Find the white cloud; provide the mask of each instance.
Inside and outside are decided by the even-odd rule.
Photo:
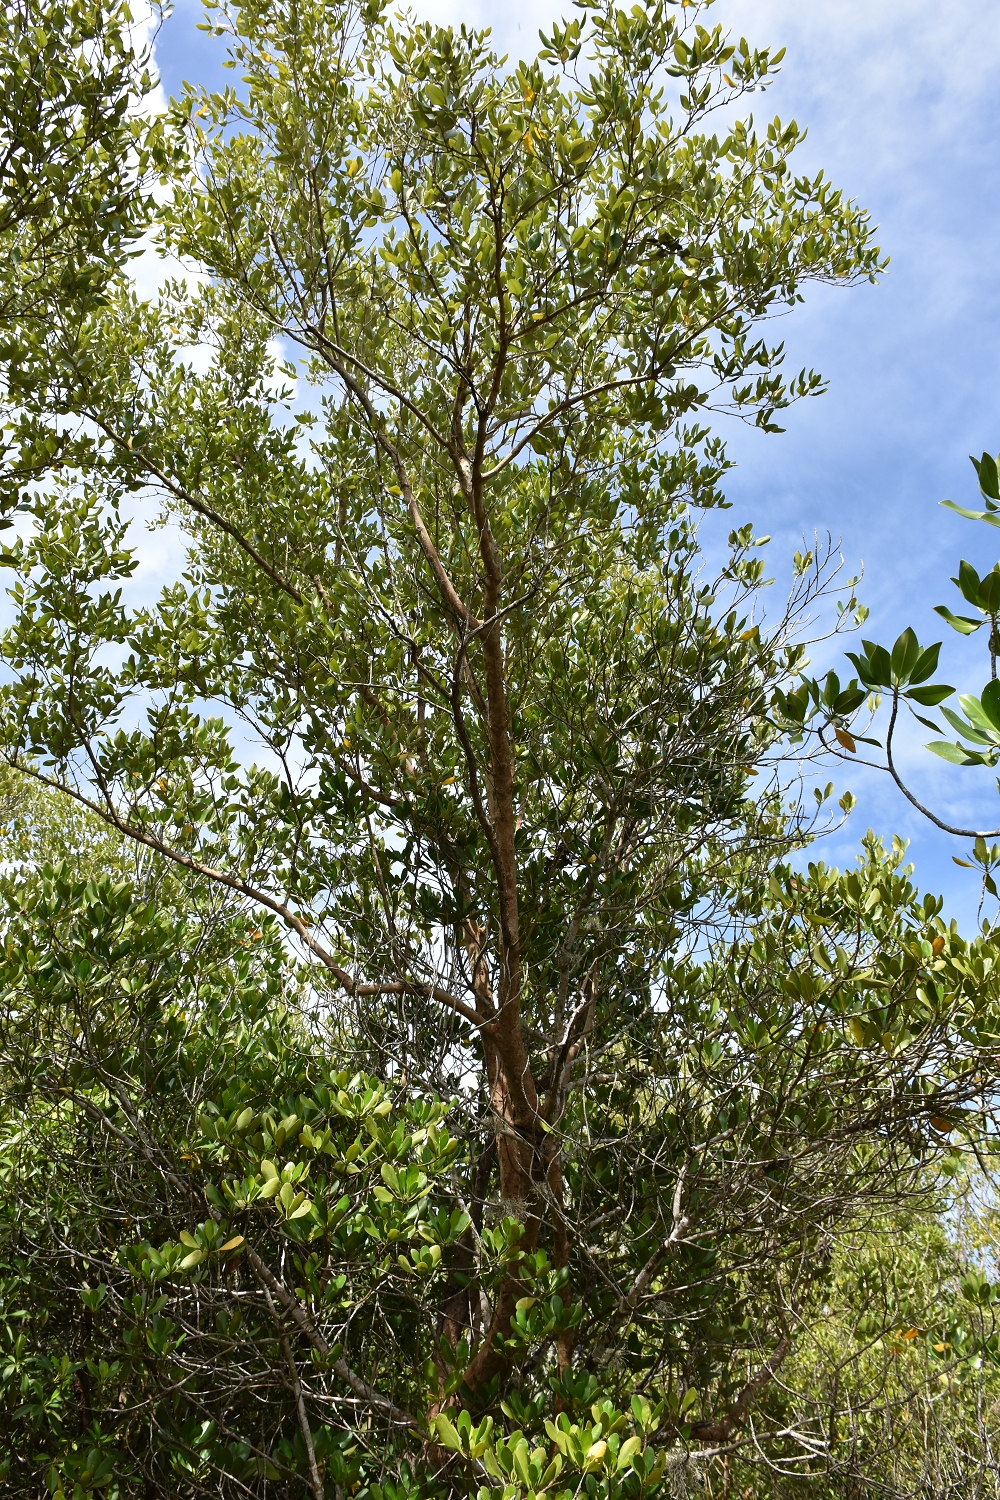
[[[137,55],[141,56],[147,48],[155,54],[155,38],[159,23],[159,14],[144,0],[139,0],[133,10],[133,20],[130,30],[131,41]],[[167,101],[161,81],[154,88],[142,101],[140,107],[141,113],[152,115],[160,114],[165,110]],[[154,72],[155,64],[150,69]]]

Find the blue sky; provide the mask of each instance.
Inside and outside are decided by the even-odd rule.
[[[909,623],[923,640],[945,639],[942,677],[965,691],[980,691],[988,673],[979,639],[963,644],[931,611],[936,602],[959,607],[949,578],[963,555],[985,572],[1000,554],[1000,533],[952,517],[937,504],[943,497],[974,505],[976,489],[968,454],[1000,450],[997,350],[1000,345],[1000,292],[996,272],[1000,214],[1000,90],[1000,0],[872,0],[866,4],[811,0],[716,0],[714,19],[756,44],[787,47],[782,74],[768,94],[752,101],[760,117],[793,117],[809,127],[800,170],[824,169],[838,186],[871,210],[892,265],[881,285],[848,290],[815,289],[782,327],[790,367],[815,366],[830,380],[829,392],[789,412],[785,435],[768,437],[735,425],[726,430],[738,466],[729,483],[728,525],[750,519],[774,538],[768,553],[780,579],[788,555],[816,530],[841,538],[849,573],[865,569],[860,594],[872,611],[864,635],[889,642]],[[866,827],[909,837],[919,884],[947,896],[946,912],[969,926],[979,897],[972,875],[951,862],[963,848],[925,823],[882,776],[843,769],[834,778],[860,797],[847,828],[824,849],[824,857],[849,862]],[[949,820],[976,827],[1000,827],[1000,804],[994,776],[951,768],[922,751],[920,730],[901,756],[916,790]],[[166,92],[179,92],[183,78],[216,86],[233,78],[220,69],[221,48],[196,30],[202,7],[180,0],[157,40],[156,57]],[[436,21],[491,25],[499,48],[517,56],[534,53],[538,29],[572,6],[430,0],[417,12]]]

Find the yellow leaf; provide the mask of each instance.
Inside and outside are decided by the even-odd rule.
[[[835,725],[835,736],[839,744],[851,753],[856,753],[856,744],[854,739],[849,732]]]
[[[851,1035],[856,1044],[859,1046],[863,1045],[865,1040],[865,1029],[863,1024],[858,1018],[854,1017],[849,1020],[848,1024]]]
[[[951,1132],[954,1127],[951,1121],[941,1116],[930,1116],[930,1123],[935,1130],[946,1134]]]
[[[245,1242],[245,1237],[241,1235],[236,1235],[219,1247],[219,1253],[227,1252],[241,1247]]]
[[[914,1327],[907,1330],[902,1333],[902,1339],[909,1341],[918,1338],[920,1335],[920,1330]]]
[[[619,1453],[617,1467],[619,1471],[628,1466],[642,1447],[642,1441],[640,1437],[633,1435],[622,1444]]]
[[[934,939],[931,945],[934,954],[938,955],[942,952],[945,945],[945,939],[940,935]]]

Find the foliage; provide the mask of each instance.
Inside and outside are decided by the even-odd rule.
[[[651,1297],[625,1308],[627,1337],[616,1358],[562,1373],[538,1359],[560,1327],[599,1327],[616,1308],[598,1282],[576,1291],[545,1249],[527,1250],[525,1228],[510,1216],[475,1228],[473,1263],[461,1254],[472,1223],[468,1143],[450,1134],[446,1107],[331,1068],[329,1040],[310,1030],[275,926],[215,905],[157,865],[145,882],[74,878],[65,867],[24,869],[4,882],[3,1169],[4,1382],[12,1455],[5,1482],[18,1489],[44,1468],[53,1492],[130,1494],[140,1485],[210,1487],[221,1474],[239,1482],[310,1483],[310,1476],[362,1490],[418,1482],[414,1468],[395,1469],[384,1429],[358,1419],[351,1397],[396,1428],[462,1457],[469,1480],[508,1494],[569,1492],[591,1475],[600,1494],[636,1496],[677,1482],[705,1448],[704,1403],[728,1367],[764,1341],[751,1299],[764,1293],[809,1333],[781,1387],[759,1393],[777,1431],[794,1415],[820,1449],[829,1410],[829,1360],[849,1379],[851,1428],[828,1455],[834,1474],[871,1464],[868,1409],[877,1420],[887,1381],[868,1368],[901,1315],[923,1326],[933,1382],[941,1364],[930,1345],[944,1341],[958,1380],[998,1357],[992,1322],[944,1315],[941,1296],[878,1308],[872,1287],[898,1269],[894,1252],[874,1252],[874,1271],[834,1251],[845,1197],[881,1203],[888,1157],[857,1161],[857,1137],[878,1138],[910,1076],[926,1125],[914,1159],[961,1161],[947,1139],[977,1139],[966,1060],[984,1027],[981,940],[969,947],[916,900],[896,862],[873,846],[861,872],[841,878],[816,866],[807,881],[786,871],[769,899],[770,921],[725,964],[687,979],[685,1004],[700,1002],[708,1030],[670,1048],[678,1017],[664,1012],[659,1057],[616,1080],[608,1115],[637,1106],[645,1075],[648,1117],[630,1144],[644,1155],[644,1200],[611,1199],[601,1182],[621,1151],[615,1141],[594,1142],[577,1192],[582,1210],[616,1210],[610,1227],[585,1236],[591,1256],[604,1250],[607,1289],[625,1243],[633,1266],[652,1268]],[[518,1377],[493,1412],[439,1407],[441,1395],[462,1391],[463,1350],[439,1326],[458,1285],[493,1300],[514,1268],[522,1293],[505,1346]],[[721,1253],[685,1232],[657,1254],[676,1158],[699,1129],[712,1142],[689,1179],[684,1220],[724,1229]],[[863,905],[876,912],[868,984],[827,959],[828,981],[816,983],[817,921],[825,941]],[[771,1266],[752,1241],[762,1220],[759,1159],[767,1142],[765,1222],[776,1246]],[[837,1323],[863,1309],[858,1354],[845,1365]],[[805,1215],[818,1238],[809,1250],[790,1228]],[[918,978],[918,1040],[904,1026]],[[990,1283],[971,1278],[976,1306],[991,1305]],[[929,992],[938,995],[937,1026],[927,1024]],[[667,1324],[656,1306],[665,1296],[677,1304]],[[633,1393],[653,1379],[659,1400]],[[812,1089],[788,1085],[808,1069]],[[686,1101],[670,1075],[688,1076]],[[301,1420],[302,1389],[314,1414]],[[768,980],[785,974],[784,996]]]
[[[808,1492],[830,1497],[870,1492],[913,1495],[994,1494],[996,1483],[995,1431],[998,1400],[996,1250],[995,1214],[982,1203],[979,1188],[993,1189],[974,1167],[969,1179],[961,1173],[946,1196],[938,1188],[930,1212],[904,1213],[854,1224],[837,1242],[822,1306],[781,1373],[797,1402],[836,1424],[837,1440],[827,1474],[808,1481]],[[753,1472],[734,1455],[729,1478],[734,1492],[755,1491]],[[795,1494],[806,1489],[788,1464],[777,1489],[779,1494]]]
[[[704,26],[704,6],[586,7],[529,62],[507,68],[480,34],[388,19],[378,5],[266,4],[211,12],[244,87],[185,96],[166,120],[132,124],[107,160],[135,187],[122,243],[155,212],[138,185],[152,164],[167,182],[155,231],[199,276],[143,303],[123,274],[67,294],[43,329],[21,318],[6,362],[8,390],[22,367],[10,472],[38,476],[8,549],[14,618],[1,643],[0,742],[9,765],[79,808],[87,866],[58,864],[41,833],[2,884],[5,1231],[8,1419],[17,1435],[6,1483],[26,1493],[44,1468],[52,1494],[422,1494],[666,1496],[737,1457],[749,1473],[858,1477],[870,1452],[781,1376],[829,1297],[839,1234],[925,1203],[936,1176],[991,1145],[1000,1029],[993,939],[965,940],[911,884],[901,848],[868,837],[854,871],[791,864],[824,821],[782,781],[786,745],[819,704],[845,737],[863,687],[805,686],[804,613],[836,587],[833,559],[799,556],[788,604],[765,614],[765,539],[735,527],[714,580],[699,548],[698,513],[722,511],[727,458],[705,415],[726,406],[762,427],[822,382],[810,371],[789,378],[759,324],[814,281],[851,282],[880,270],[867,216],[826,182],[792,173],[798,126],[737,122],[709,135],[706,118],[766,84],[781,58]],[[136,606],[129,512],[159,503],[190,547],[183,577]],[[906,641],[889,669],[918,704],[936,664]],[[875,1403],[853,1351],[852,1413]],[[988,1362],[996,1350],[983,1323],[962,1356]],[[864,618],[848,582],[840,625]]]
[[[86,0],[12,0],[0,21],[0,373],[5,429],[3,490],[0,495],[1,526],[6,527],[24,492],[21,487],[72,456],[64,435],[53,429],[31,453],[18,435],[20,420],[27,415],[39,383],[45,386],[50,375],[48,344],[56,325],[69,352],[81,323],[102,303],[148,219],[147,174],[165,169],[171,156],[162,125],[142,119],[136,108],[152,86],[145,56],[135,53],[128,5],[115,0],[107,5]],[[60,408],[60,392],[50,387],[49,395]]]
[[[998,897],[998,888],[992,872],[1000,862],[1000,848],[986,841],[1000,836],[1000,831],[954,827],[917,799],[897,770],[893,750],[901,710],[908,710],[923,727],[939,735],[948,732],[913,707],[937,708],[958,740],[934,739],[925,748],[949,763],[964,767],[995,767],[1000,759],[1000,683],[997,678],[997,654],[1000,643],[1000,561],[982,575],[964,558],[951,581],[976,614],[957,614],[943,604],[934,609],[961,637],[971,637],[984,627],[990,677],[980,694],[958,693],[958,712],[945,702],[957,692],[951,685],[927,682],[937,672],[940,642],[922,650],[912,627],[905,628],[891,649],[866,640],[861,654],[848,653],[859,675],[842,692],[836,673],[829,673],[824,683],[803,676],[792,692],[777,691],[772,701],[776,720],[800,742],[813,735],[825,749],[837,748],[854,756],[858,741],[882,749],[882,741],[855,733],[854,722],[860,711],[874,719],[885,701],[889,711],[884,744],[884,768],[909,802],[944,832],[974,841],[969,860],[955,858],[957,865],[980,870],[984,896]],[[1000,481],[996,459],[984,452],[980,459],[971,457],[985,508],[977,511],[946,500],[941,504],[958,515],[996,527],[1000,524]],[[826,738],[832,728],[837,747]]]

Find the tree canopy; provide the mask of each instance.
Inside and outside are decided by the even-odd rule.
[[[0,749],[10,770],[0,958],[5,1386],[13,1442],[3,1481],[15,1493],[141,1495],[619,1497],[798,1487],[845,1495],[873,1474],[902,1494],[898,1463],[944,1398],[959,1415],[921,1471],[942,1495],[964,1464],[991,1462],[968,1401],[996,1401],[993,1286],[931,1217],[974,1156],[991,1152],[1000,1027],[993,933],[964,937],[874,834],[846,873],[803,854],[827,823],[833,788],[805,798],[794,744],[817,705],[843,738],[871,685],[806,679],[809,611],[830,609],[835,633],[865,617],[833,554],[797,554],[787,603],[767,609],[766,538],[722,525],[727,456],[710,423],[723,410],[773,432],[779,412],[823,387],[815,371],[788,375],[766,323],[818,281],[847,285],[881,271],[868,215],[824,178],[794,175],[798,125],[737,118],[782,60],[709,24],[705,5],[585,6],[518,65],[496,57],[485,34],[389,16],[383,5],[267,3],[209,10],[240,83],[218,94],[192,88],[159,119],[143,111],[149,83],[118,13],[51,12],[57,57],[27,121],[36,163],[65,139],[63,186],[43,200],[34,169],[1,190],[30,252],[14,277],[0,368],[6,423],[12,622],[1,640]],[[181,534],[187,561],[157,599],[141,590],[142,520]],[[181,268],[144,300],[126,270],[141,236]],[[933,1243],[943,1290],[910,1340],[915,1260]],[[912,1257],[890,1295],[876,1244],[889,1231]],[[7,12],[11,56],[27,22]]]

